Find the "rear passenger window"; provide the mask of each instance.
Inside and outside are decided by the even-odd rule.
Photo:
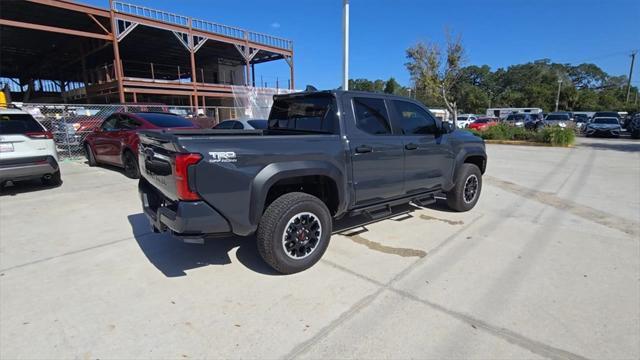
[[[354,109],[357,127],[362,130],[370,134],[377,135],[382,135],[391,134],[391,128],[389,123],[387,110],[383,99],[356,97],[352,99]]]
[[[40,132],[44,131],[43,127],[29,114],[2,114],[0,117],[0,134],[22,134],[30,132]]]
[[[102,130],[105,131],[110,131],[116,129],[116,123],[118,120],[118,116],[116,115],[112,115],[112,116],[106,119],[101,126]]]
[[[244,127],[242,123],[238,121],[235,121],[233,127],[233,129],[244,129]]]
[[[406,101],[395,100],[393,101],[396,112],[396,118],[404,135],[421,134],[437,134],[437,127],[435,119],[427,112],[417,105]]]

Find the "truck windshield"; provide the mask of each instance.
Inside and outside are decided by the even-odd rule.
[[[275,99],[270,113],[268,127],[269,129],[278,130],[290,130],[306,132],[331,133],[336,133],[338,126],[335,103],[333,96],[315,96],[306,96]]]

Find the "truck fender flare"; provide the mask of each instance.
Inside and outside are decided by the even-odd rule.
[[[456,179],[459,173],[460,168],[466,161],[469,157],[474,156],[479,156],[483,158],[485,162],[485,167],[481,168],[481,172],[484,173],[486,166],[486,161],[487,157],[484,148],[480,146],[469,146],[464,148],[458,153],[456,157],[454,173],[453,179]]]
[[[294,162],[272,163],[263,168],[255,177],[251,185],[250,219],[252,224],[258,224],[263,211],[267,196],[269,191],[274,184],[281,180],[294,177],[307,176],[326,176],[332,179],[335,183],[338,191],[339,209],[343,208],[344,194],[344,190],[341,184],[346,182],[344,174],[334,165],[323,161],[292,161]]]

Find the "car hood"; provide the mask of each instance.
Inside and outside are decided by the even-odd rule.
[[[620,126],[616,124],[589,124],[588,127],[595,129],[616,129],[620,128]]]

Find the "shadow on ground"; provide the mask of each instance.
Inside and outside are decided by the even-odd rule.
[[[0,188],[0,196],[13,196],[24,193],[42,191],[49,190],[58,187],[62,185],[44,185],[40,179],[36,179],[32,180],[25,180],[16,182],[5,186]]]
[[[127,216],[135,238],[140,248],[152,264],[167,277],[176,277],[185,276],[188,270],[211,265],[229,265],[232,261],[228,253],[237,248],[236,257],[241,264],[255,272],[267,275],[279,275],[261,259],[257,249],[255,236],[241,237],[235,236],[207,239],[203,245],[197,244],[186,244],[167,233],[158,234],[151,231],[150,223],[144,214],[140,213]],[[401,206],[395,207],[392,214],[384,218],[373,221],[365,216],[346,217],[334,222],[334,234],[346,232],[352,229],[361,228],[372,223],[389,219],[396,221],[401,221],[414,217],[411,213],[421,208],[408,204]],[[440,211],[451,211],[439,201],[428,208]]]
[[[149,221],[143,213],[128,216],[136,241],[145,255],[153,265],[167,277],[174,277],[185,276],[187,270],[212,265],[226,265],[231,263],[229,252],[237,247],[236,256],[238,261],[248,268],[258,273],[270,275],[278,275],[261,258],[258,252],[254,236],[246,237],[235,236],[231,237],[208,239],[203,245],[195,244],[186,244],[166,233],[159,234],[151,232]]]
[[[582,147],[603,150],[609,150],[625,152],[640,152],[640,140],[632,140],[629,138],[597,138],[597,140],[593,142],[589,142],[583,141],[579,142],[577,146]],[[595,140],[596,138],[588,138]]]

